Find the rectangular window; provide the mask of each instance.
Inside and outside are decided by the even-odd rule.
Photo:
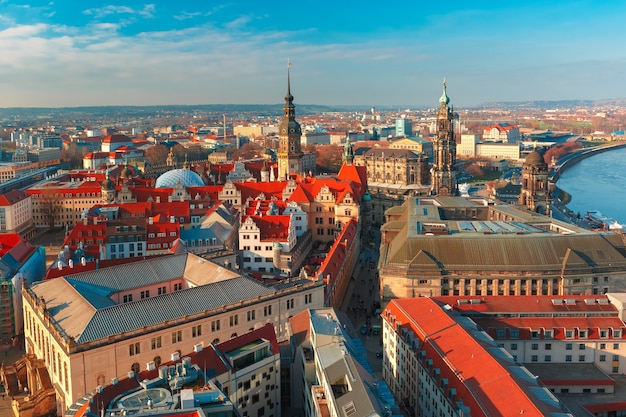
[[[606,355],[604,354],[600,355],[599,356],[599,361],[601,362],[605,362],[606,360]]]
[[[175,283],[174,286],[174,291],[177,291],[182,290],[182,283]]]
[[[551,350],[551,343],[547,343],[546,345],[545,343],[545,350]]]
[[[312,294],[305,294],[305,298],[304,300],[305,304],[310,304],[312,301]]]
[[[172,333],[172,344],[174,344],[182,341],[182,331],[179,330]]]
[[[619,361],[619,355],[613,355],[613,361]]]
[[[606,349],[606,345],[605,343],[601,343],[599,348],[602,350]]]
[[[565,350],[572,350],[573,345],[571,344],[573,343],[567,343],[565,348],[567,349]]]
[[[166,287],[164,286],[158,288],[158,295],[166,294]]]
[[[272,306],[270,305],[268,305],[264,307],[264,316],[266,317],[272,314]]]
[[[219,331],[220,329],[220,320],[215,320],[211,322],[211,330],[212,332]]]
[[[567,362],[572,362],[572,355],[566,355],[565,360]]]
[[[531,346],[531,349],[534,350],[538,350],[538,345],[537,343],[533,343]]]
[[[286,309],[288,310],[294,308],[294,299],[290,299],[286,301]]]
[[[192,327],[192,337],[197,337],[201,336],[202,332],[202,328],[201,325],[197,325]]]
[[[232,327],[238,325],[238,315],[232,315],[234,316],[230,316],[230,327]]]
[[[536,355],[532,355],[531,358],[531,362],[538,362],[538,356]]]
[[[511,350],[517,350],[518,348],[518,347],[517,343],[512,343],[511,346]]]
[[[578,361],[580,362],[584,362],[585,360],[585,355],[579,355]]]
[[[565,336],[566,338],[570,338],[570,339],[574,337],[574,331],[572,330],[566,330],[566,334]]]
[[[148,290],[144,290],[146,291],[141,291],[141,296],[140,294],[141,299],[148,298],[150,297],[150,291]]]
[[[613,344],[613,348],[614,350],[618,350],[619,349],[619,345],[620,344],[617,343]],[[614,333],[614,337],[616,337],[615,335]]]
[[[162,336],[159,336],[151,338],[151,349],[153,350],[161,347],[162,346],[161,337]]]
[[[545,355],[544,360],[546,362],[551,362],[551,355]]]
[[[123,301],[124,303],[131,302],[132,302],[132,294],[127,294],[129,295],[124,295],[123,297]]]
[[[586,346],[585,344],[579,344],[579,350],[585,350]]]
[[[132,356],[139,354],[140,354],[140,346],[139,342],[137,342],[129,345],[129,355]]]
[[[509,334],[510,332],[510,338],[513,340],[518,340],[519,338],[520,333],[519,329],[510,329]]]
[[[505,339],[506,339],[506,330],[504,329],[496,329],[496,339],[500,340]]]
[[[247,321],[251,321],[255,320],[255,310],[251,310],[247,312]]]

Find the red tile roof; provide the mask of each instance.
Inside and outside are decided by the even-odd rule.
[[[261,338],[269,341],[270,343],[271,352],[275,355],[280,353],[275,333],[274,324],[268,323],[260,328],[233,338],[227,341],[218,344],[214,347],[222,353],[226,353],[246,345]]]
[[[2,233],[0,236],[0,258],[8,254],[19,262],[25,261],[35,249],[30,243],[23,239],[16,233]]]
[[[588,333],[584,339],[593,339],[600,338],[599,329],[626,329],[626,325],[619,317],[619,313],[616,307],[610,303],[607,295],[569,295],[565,296],[511,296],[448,296],[432,297],[442,305],[450,305],[454,310],[469,316],[495,339],[497,329],[520,328],[519,339],[524,340],[531,339],[531,330],[537,330],[546,329],[553,330],[552,339],[566,339],[566,330],[586,329]],[[622,331],[620,339],[626,339],[626,331]],[[574,331],[573,338],[577,338],[578,334]],[[612,339],[613,333],[609,332],[608,337]]]
[[[242,217],[242,225],[246,219],[251,218],[260,230],[260,241],[272,242],[275,241],[285,241],[289,235],[289,228],[291,216],[285,215],[273,215],[263,216],[251,215]]]
[[[114,134],[112,135],[107,136],[103,139],[102,143],[117,143],[132,142],[132,139],[125,135],[118,134]]]
[[[353,181],[359,185],[359,193],[358,197],[361,198],[365,193],[367,186],[367,181],[366,166],[358,166],[353,164],[349,165],[344,163],[341,168],[338,174],[338,179],[342,180]]]
[[[433,360],[433,368],[440,368],[440,378],[448,378],[449,388],[455,388],[458,395],[455,402],[461,399],[465,405],[470,407],[472,417],[493,415],[510,416],[522,414],[526,416],[542,416],[559,410],[539,401],[534,401],[524,381],[513,376],[506,367],[495,357],[490,354],[483,342],[476,339],[453,318],[438,302],[431,298],[425,298],[395,299],[390,302],[383,313],[383,318],[394,327],[398,325],[411,331],[418,337],[420,349],[426,351],[426,358]]]
[[[29,197],[28,194],[20,190],[13,190],[1,195],[0,196],[0,206],[10,206],[15,204]]]
[[[356,236],[358,224],[356,220],[352,219],[345,224],[337,238],[329,250],[327,255],[316,274],[317,276],[321,276],[326,284],[326,289],[330,289],[334,283],[340,270],[343,266],[346,258],[347,250],[352,244]]]

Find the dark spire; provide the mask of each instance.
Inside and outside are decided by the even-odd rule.
[[[288,88],[287,93],[285,97],[285,101],[289,104],[292,105],[293,100],[293,96],[291,95],[290,88],[290,68],[291,64],[289,59],[288,61],[287,67],[288,69]]]

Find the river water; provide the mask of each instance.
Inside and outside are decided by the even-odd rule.
[[[615,219],[622,225],[626,225],[626,148],[619,148],[589,157],[581,161],[562,172],[556,186],[570,194],[572,198],[567,207],[575,213],[580,213],[583,217],[588,210],[600,211],[603,215]]]

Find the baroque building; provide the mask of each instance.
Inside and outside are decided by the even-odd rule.
[[[288,70],[288,88],[283,109],[283,120],[280,125],[278,134],[279,140],[279,147],[277,155],[280,179],[286,179],[290,173],[302,174],[303,170],[302,160],[303,154],[301,147],[301,139],[302,133],[300,125],[295,118],[295,106],[293,103],[293,97],[290,90],[290,75]]]
[[[548,165],[544,160],[543,155],[535,148],[526,158],[522,167],[522,188],[519,197],[519,203],[535,213],[548,214],[550,211],[550,193],[548,180],[549,178],[549,170]]]
[[[431,194],[436,195],[449,195],[453,196],[458,195],[457,170],[456,163],[456,141],[454,133],[454,114],[452,106],[449,106],[450,100],[446,92],[446,84],[444,79],[443,86],[443,93],[440,99],[440,106],[437,112],[436,119],[436,133],[434,147],[434,158],[431,177]]]

